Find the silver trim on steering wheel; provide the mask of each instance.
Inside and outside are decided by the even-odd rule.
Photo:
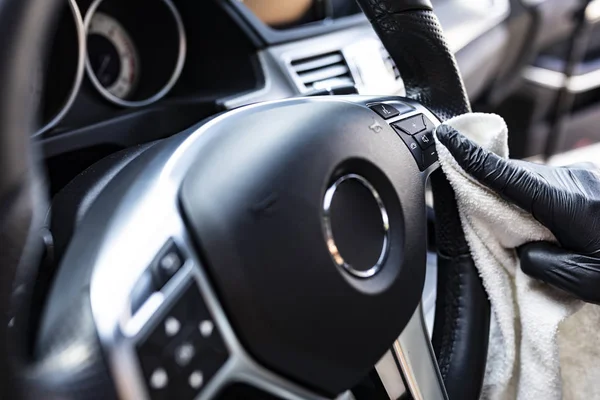
[[[341,177],[334,182],[325,193],[323,204],[323,220],[327,245],[329,252],[334,263],[349,273],[360,278],[368,278],[377,274],[381,269],[389,251],[389,219],[387,211],[379,194],[373,186],[362,176],[355,174],[348,174]],[[382,230],[384,234],[384,238],[381,251],[377,261],[374,265],[365,270],[360,270],[345,261],[338,249],[336,245],[331,224],[331,218],[330,214],[331,204],[334,196],[341,184],[349,180],[353,180],[359,183],[369,190],[377,204],[382,220]]]
[[[415,400],[448,400],[448,398],[429,337],[423,315],[422,304],[419,304],[414,314],[398,339],[393,346],[393,354],[402,369],[409,390]]]

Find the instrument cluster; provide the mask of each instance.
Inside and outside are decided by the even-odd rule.
[[[186,57],[186,37],[185,28],[179,11],[171,0],[94,0],[85,8],[83,1],[69,0],[54,38],[54,46],[45,69],[38,71],[39,75],[49,77],[42,88],[35,88],[42,92],[43,112],[40,133],[53,128],[67,113],[74,102],[84,79],[88,78],[99,95],[112,105],[126,108],[147,106],[159,100],[169,93],[181,75]],[[41,82],[39,77],[34,81]]]

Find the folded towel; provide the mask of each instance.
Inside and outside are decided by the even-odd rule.
[[[521,270],[516,248],[531,241],[556,241],[552,234],[529,214],[504,200],[469,176],[436,137],[436,144],[441,166],[455,192],[462,224],[474,261],[490,299],[492,310],[488,356],[482,398],[489,399],[549,400],[566,398],[575,399],[600,399],[600,316],[599,307],[584,304],[560,291],[527,276]],[[503,157],[508,158],[508,129],[502,117],[490,114],[467,114],[445,122],[481,146]]]

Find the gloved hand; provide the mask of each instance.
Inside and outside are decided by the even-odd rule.
[[[552,167],[521,161],[504,159],[480,147],[449,126],[443,125],[437,129],[437,135],[441,143],[445,145],[461,167],[473,177],[508,201],[512,202],[529,213],[552,232],[561,246],[546,242],[537,242],[524,245],[519,250],[522,268],[525,273],[563,290],[585,301],[600,304],[600,172],[590,164],[581,164],[565,167]]]

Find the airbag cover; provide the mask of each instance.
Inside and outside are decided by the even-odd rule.
[[[334,395],[346,390],[367,373],[400,334],[419,302],[425,273],[426,237],[424,179],[407,148],[385,121],[364,105],[333,99],[300,99],[256,106],[239,110],[222,117],[203,133],[203,145],[182,186],[180,198],[182,209],[221,302],[240,340],[250,354],[267,367],[323,393]],[[357,174],[367,180],[379,194],[389,217],[389,248],[381,270],[371,278],[360,278],[352,275],[335,263],[325,233],[323,205],[325,193],[337,179],[348,174]],[[364,193],[357,192],[343,201],[370,204]],[[342,222],[339,226],[361,226],[361,216],[342,210],[346,218],[357,218],[357,225]],[[364,212],[378,219],[364,224],[372,232],[374,223],[380,223],[380,215],[371,209]],[[347,235],[350,241],[365,234]],[[373,243],[382,244],[379,235]]]

